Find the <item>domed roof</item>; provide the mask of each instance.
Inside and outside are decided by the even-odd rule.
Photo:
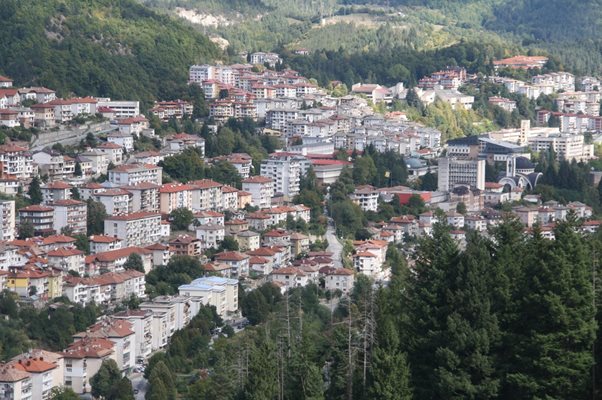
[[[405,160],[408,167],[409,168],[420,168],[424,167],[426,163],[424,161],[417,158],[409,158]]]
[[[530,160],[525,157],[517,157],[516,160],[516,168],[522,170],[529,169],[533,169],[536,167],[535,166]]]

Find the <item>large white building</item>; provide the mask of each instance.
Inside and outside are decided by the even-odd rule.
[[[271,207],[271,199],[274,193],[273,186],[273,180],[267,177],[261,176],[253,176],[242,181],[242,190],[251,193],[252,200],[251,204],[256,207],[263,208]]]
[[[54,202],[52,206],[54,210],[53,223],[53,227],[56,232],[60,233],[62,229],[67,228],[74,234],[87,233],[87,205],[85,202],[71,199],[65,199]]]
[[[272,155],[267,159],[262,161],[261,168],[261,176],[272,178],[274,194],[279,193],[283,194],[286,198],[291,199],[299,193],[300,179],[308,167],[309,162],[304,156],[288,154]]]
[[[452,191],[454,187],[458,185],[468,185],[484,191],[485,186],[485,170],[486,160],[480,160],[460,159],[451,157],[439,158],[438,173],[438,191]]]
[[[200,298],[202,304],[216,307],[216,311],[221,317],[225,317],[230,313],[235,313],[238,309],[238,280],[212,276],[196,279],[189,284],[179,286],[179,291],[180,295],[189,296],[195,298]]]
[[[15,222],[16,218],[15,207],[15,200],[2,200],[0,203],[0,241],[11,241],[15,239]]]
[[[144,182],[148,182],[159,185],[162,185],[162,168],[158,166],[147,164],[125,164],[109,170],[109,182],[122,186],[129,185],[135,185]]]
[[[110,236],[116,237],[123,240],[123,247],[140,246],[147,246],[159,242],[162,236],[161,215],[157,213],[145,212],[140,212],[127,215],[119,216],[110,216],[104,222],[104,234]]]
[[[113,101],[109,98],[99,98],[97,104],[97,108],[103,107],[112,109],[116,118],[126,118],[135,117],[140,115],[140,108],[139,101]]]

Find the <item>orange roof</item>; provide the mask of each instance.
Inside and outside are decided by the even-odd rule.
[[[372,253],[367,251],[363,251],[355,254],[354,257],[375,257],[377,256]]]
[[[189,182],[187,183],[197,189],[217,188],[223,186],[222,184],[214,181],[210,179],[200,179],[202,180],[198,180]]]
[[[57,365],[41,358],[34,358],[30,357],[30,358],[19,359],[13,363],[17,369],[28,372],[33,373],[39,373],[48,371],[53,369],[57,367]]]
[[[227,252],[224,252],[216,254],[215,259],[221,261],[241,261],[249,258],[249,256],[245,254],[235,251],[231,251]]]
[[[127,257],[134,253],[143,255],[152,253],[150,251],[144,248],[138,247],[127,247],[125,248],[119,249],[98,253],[94,255],[95,259],[100,262],[112,262],[118,259]]]
[[[54,181],[42,186],[42,189],[70,189],[73,187],[72,186],[65,182],[61,181]]]
[[[19,212],[25,211],[26,212],[44,212],[53,211],[53,208],[51,207],[39,205],[32,205],[19,209]]]
[[[114,345],[112,341],[102,338],[83,338],[85,339],[78,340],[73,343],[62,353],[65,358],[103,358],[114,352]]]
[[[77,205],[86,207],[86,203],[82,201],[71,199],[62,199],[64,200],[60,200],[53,202],[53,206],[73,206]]]
[[[61,248],[59,249],[53,250],[48,252],[48,257],[66,257],[83,255],[84,254],[81,250],[69,248]]]
[[[132,213],[127,215],[119,216],[109,216],[106,220],[128,221],[140,219],[156,217],[160,217],[160,213],[148,212],[138,212],[136,213]]]
[[[125,320],[119,319],[110,319],[106,318],[87,328],[85,332],[80,332],[73,335],[76,338],[91,337],[98,338],[125,337],[134,334],[131,323]]]
[[[246,255],[247,254],[251,256],[271,257],[278,253],[277,252],[269,248],[265,247],[262,247],[251,251],[247,251]]]
[[[105,235],[92,235],[89,237],[89,241],[95,243],[112,243],[120,241],[120,239],[111,236]]]
[[[61,243],[73,243],[76,241],[75,238],[69,236],[63,235],[52,235],[42,239],[42,243],[43,245],[47,245]]]
[[[243,180],[242,183],[269,183],[273,182],[273,180],[267,177],[261,176],[254,176]]]
[[[162,193],[175,193],[185,191],[189,191],[194,189],[194,187],[190,185],[182,184],[175,184],[171,183],[169,184],[165,184],[160,187],[159,192]]]

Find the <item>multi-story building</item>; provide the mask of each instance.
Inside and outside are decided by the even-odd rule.
[[[16,228],[15,201],[13,200],[0,200],[0,241],[11,241],[15,239]]]
[[[54,233],[54,210],[52,207],[39,205],[31,205],[18,210],[20,224],[22,225],[27,222],[33,225],[35,235],[40,235],[44,236]]]
[[[220,243],[224,240],[225,234],[225,229],[224,225],[210,224],[202,224],[195,228],[196,232],[196,238],[200,240],[204,249],[211,248],[218,248]]]
[[[439,158],[438,177],[438,190],[447,192],[452,190],[456,185],[468,185],[484,191],[485,185],[485,160],[480,160],[462,159],[451,157]]]
[[[109,171],[109,181],[117,185],[135,185],[144,182],[148,182],[159,185],[162,185],[162,168],[158,166],[148,164],[144,165],[140,164],[123,164]]]
[[[97,107],[106,107],[112,110],[114,115],[118,119],[136,117],[140,115],[140,108],[139,101],[113,101],[109,98],[98,98]]]
[[[111,236],[99,235],[91,235],[89,238],[90,249],[90,253],[93,254],[101,253],[121,249],[122,247],[122,241],[119,239]]]
[[[277,130],[287,134],[289,127],[289,123],[299,118],[300,110],[294,109],[275,109],[267,111],[266,116],[266,125],[271,129]]]
[[[326,270],[324,278],[325,288],[327,290],[333,291],[340,290],[345,294],[350,293],[353,288],[354,284],[354,274],[351,270],[344,268],[330,268],[326,267]]]
[[[192,208],[194,211],[219,210],[223,209],[223,201],[221,189],[223,185],[222,184],[209,179],[203,179],[201,180],[188,182],[188,185],[192,186]]]
[[[110,359],[116,361],[117,357],[114,347],[114,343],[107,339],[101,338],[84,338],[71,343],[63,352],[65,371],[64,376],[65,380],[64,385],[69,388],[73,389],[76,393],[89,393],[91,390],[90,379],[97,373],[101,366],[103,361]]]
[[[262,161],[261,166],[261,176],[272,178],[274,194],[279,193],[283,194],[286,198],[291,199],[299,193],[299,189],[300,179],[309,166],[309,162],[304,156],[284,153],[272,155],[267,159]]]
[[[108,215],[116,216],[121,215],[126,215],[132,211],[132,201],[133,195],[129,191],[119,188],[109,189],[98,192],[91,196],[92,199],[103,204]]]
[[[134,332],[136,346],[135,351],[135,357],[136,361],[146,360],[150,355],[152,351],[152,339],[153,333],[152,328],[153,312],[149,310],[134,310],[130,309],[116,313],[111,316],[115,319],[127,320],[131,324],[131,328]]]
[[[378,206],[379,192],[373,187],[369,185],[357,186],[355,190],[350,196],[351,200],[356,204],[360,206],[363,211],[371,211],[378,212]]]
[[[109,162],[115,165],[121,165],[123,162],[124,150],[123,146],[113,142],[104,142],[96,146],[96,150],[98,150],[103,153],[107,155]]]
[[[65,228],[74,234],[87,233],[87,204],[82,201],[70,199],[54,201],[52,206],[54,210],[54,217],[53,227],[56,232],[59,233]]]
[[[51,392],[52,388],[64,385],[64,371],[63,358],[61,354],[38,349],[34,349],[14,357],[8,364],[16,369],[30,374],[31,382],[31,391],[32,399],[40,399],[45,400],[51,398]]]
[[[156,213],[144,212],[140,212],[127,215],[119,216],[111,216],[106,219],[104,223],[104,231],[105,235],[113,236],[122,239],[125,247],[134,246],[144,246],[159,242],[162,234],[161,221],[161,215]]]
[[[42,195],[42,199],[43,204],[48,205],[52,205],[56,201],[70,199],[72,186],[65,182],[61,181],[55,181],[47,183],[41,186]]]
[[[178,288],[180,296],[189,296],[193,298],[199,298],[202,304],[210,306],[215,306],[217,312],[221,317],[225,317],[229,314],[238,312],[238,280],[212,276],[193,280],[190,284],[182,285]]]
[[[261,176],[253,176],[242,181],[242,190],[251,193],[251,205],[261,208],[266,208],[271,206],[271,199],[274,193],[273,184],[273,180],[267,177]]]
[[[48,175],[50,180],[64,179],[69,177],[73,177],[75,170],[75,159],[51,150],[45,150],[34,153],[32,157],[34,165],[37,165],[39,175]]]
[[[129,321],[121,319],[115,319],[108,317],[104,317],[98,322],[88,327],[84,332],[80,332],[73,335],[74,341],[83,340],[87,338],[100,339],[105,339],[111,341],[114,345],[116,359],[116,363],[123,373],[127,373],[131,371],[135,365],[136,345],[136,338],[135,333],[132,329],[132,325]]]
[[[201,240],[195,237],[188,235],[180,235],[169,242],[170,249],[171,253],[175,255],[196,256],[201,256],[203,248]]]
[[[0,145],[0,163],[2,171],[2,176],[12,175],[19,179],[27,179],[32,176],[33,168],[32,155],[28,151],[28,149],[18,146],[10,144],[5,145]]]
[[[182,184],[165,184],[159,188],[160,202],[160,209],[161,213],[168,214],[176,209],[181,208],[192,209],[192,195],[194,188],[193,186]]]
[[[593,144],[584,144],[584,136],[580,134],[573,135],[556,133],[556,134],[543,135],[532,136],[528,138],[529,147],[534,151],[539,152],[545,152],[553,149],[559,159],[571,161],[573,160],[580,161],[585,161],[594,157],[594,153]]]
[[[70,248],[61,248],[47,252],[48,264],[49,265],[61,270],[64,272],[73,271],[82,276],[84,275],[85,269],[84,253],[78,249]]]
[[[226,264],[231,267],[231,273],[233,277],[247,276],[249,272],[249,256],[245,254],[241,253],[237,251],[229,251],[216,254],[215,259],[218,262]]]
[[[32,391],[33,387],[32,378],[31,374],[18,368],[13,364],[0,364],[0,398],[4,399],[19,400],[32,400],[34,399]]]
[[[132,195],[131,200],[131,212],[158,212],[160,208],[160,201],[159,190],[160,186],[149,182],[142,182],[135,185],[126,186],[122,186],[122,189],[126,190]]]

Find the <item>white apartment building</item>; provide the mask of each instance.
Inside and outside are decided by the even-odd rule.
[[[32,176],[33,168],[32,156],[26,148],[21,147],[9,144],[4,145],[0,145],[0,164],[2,167],[2,175],[13,175],[19,179],[27,179]]]
[[[131,193],[123,189],[117,188],[115,189],[107,189],[96,193],[91,196],[92,199],[103,204],[108,215],[118,216],[119,215],[125,215],[132,211],[131,201],[133,197]]]
[[[45,400],[50,398],[51,391],[53,387],[62,386],[64,381],[64,371],[63,358],[61,354],[39,349],[33,349],[25,353],[23,353],[13,358],[7,365],[15,368],[15,369],[29,374],[31,381],[31,398]],[[0,386],[4,382],[0,382]]]
[[[59,234],[63,228],[69,228],[73,234],[87,233],[87,205],[85,202],[71,199],[67,199],[63,200],[59,200],[54,202],[52,206],[54,210],[53,223],[53,229]]]
[[[194,211],[219,210],[223,209],[223,203],[222,184],[209,179],[201,179],[203,180],[192,181],[187,184],[192,187],[192,208]]]
[[[156,314],[167,313],[166,337],[169,338],[178,330],[183,329],[198,313],[200,309],[200,299],[184,296],[159,296],[150,301],[144,302],[138,307],[142,310],[149,310]],[[153,328],[153,333],[156,331]]]
[[[145,164],[147,165],[139,164],[123,164],[109,171],[109,181],[117,185],[135,185],[144,182],[148,182],[159,185],[162,185],[162,168],[155,165]]]
[[[109,98],[98,98],[97,107],[107,107],[114,111],[115,118],[123,118],[136,117],[140,115],[140,108],[139,101],[113,101]]]
[[[0,200],[0,241],[11,241],[15,239],[16,227],[15,220],[16,222],[15,201],[13,200]]]
[[[326,273],[324,278],[325,288],[327,290],[333,291],[340,290],[345,294],[350,293],[353,288],[354,284],[354,274],[351,270],[344,268],[333,268]]]
[[[445,157],[439,159],[438,178],[438,190],[446,192],[452,190],[457,185],[468,185],[484,191],[485,185],[485,160],[469,160]]]
[[[282,193],[286,198],[291,199],[299,193],[299,186],[301,177],[306,169],[308,168],[309,162],[304,156],[294,155],[282,154],[284,155],[273,155],[267,159],[262,161],[261,166],[261,176],[269,178],[273,181],[273,186],[274,194],[278,193]]]
[[[273,180],[267,177],[261,176],[253,176],[242,181],[242,190],[251,193],[251,205],[261,208],[267,208],[271,206],[271,199],[274,193],[273,184]]]
[[[157,213],[143,212],[138,212],[127,215],[119,216],[111,216],[106,219],[104,223],[104,234],[122,239],[124,247],[139,246],[143,247],[160,241],[161,237],[161,215]]]
[[[200,298],[200,302],[205,305],[215,306],[218,314],[222,317],[226,317],[227,315],[238,311],[238,280],[212,276],[195,279],[190,284],[182,285],[178,288],[180,296],[189,296],[193,298]]]
[[[379,192],[375,190],[375,188],[369,185],[365,185],[356,187],[355,191],[350,195],[351,200],[356,204],[364,211],[371,211],[378,212],[378,206]]]
[[[210,224],[202,224],[195,228],[196,232],[196,238],[202,240],[202,246],[204,249],[211,248],[218,248],[220,243],[224,240],[225,234],[225,229],[224,225]]]
[[[299,118],[300,110],[294,109],[275,109],[267,111],[266,116],[266,125],[271,129],[280,131],[284,133],[288,133],[289,126],[289,122],[293,121]]]
[[[72,389],[77,393],[89,393],[91,390],[90,380],[99,370],[104,360],[112,359],[117,362],[113,341],[101,338],[85,338],[74,342],[63,352],[65,369],[64,378],[64,385]]]
[[[153,312],[149,310],[134,310],[130,309],[112,315],[113,319],[119,319],[128,321],[131,325],[131,329],[134,330],[136,347],[135,350],[135,360],[146,360],[150,355],[153,349],[152,346],[152,339],[153,333],[152,328]]]
[[[547,151],[553,149],[559,159],[562,159],[570,161],[574,160],[579,161],[585,161],[594,157],[594,151],[592,143],[589,145],[584,143],[584,136],[580,134],[552,134],[548,135],[544,135],[532,136],[528,138],[529,147],[534,151],[538,152]]]

